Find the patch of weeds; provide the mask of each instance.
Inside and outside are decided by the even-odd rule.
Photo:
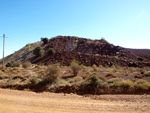
[[[109,77],[109,76],[113,77],[117,77],[117,75],[116,75],[111,71],[105,76]]]
[[[143,78],[143,75],[140,73],[138,73],[133,76],[136,78]]]

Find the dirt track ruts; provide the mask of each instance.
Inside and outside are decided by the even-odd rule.
[[[127,112],[134,113],[141,112],[150,113],[150,95],[130,95],[126,96],[126,95],[100,95],[100,98],[98,97],[94,98],[96,99],[92,99],[89,97],[81,96],[73,94],[68,94],[58,93],[60,94],[51,93],[45,92],[47,93],[37,93],[25,91],[21,91],[6,89],[0,89],[0,113],[101,113],[122,113]],[[124,97],[124,96],[128,98],[128,100],[131,98],[136,97],[134,98],[138,101],[128,101],[126,99],[120,97]],[[141,99],[143,98],[137,99],[135,98],[142,97],[140,96],[145,96],[143,100]],[[116,98],[119,96],[120,100]]]

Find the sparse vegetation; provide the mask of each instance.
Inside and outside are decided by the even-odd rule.
[[[111,67],[98,67],[95,65],[91,66],[93,67],[81,66],[77,61],[73,60],[72,66],[74,66],[74,68],[71,68],[71,63],[69,67],[65,66],[60,67],[58,64],[48,65],[50,66],[31,64],[30,62],[26,62],[22,64],[21,62],[14,62],[12,67],[5,68],[4,71],[2,68],[0,71],[0,84],[17,85],[19,85],[18,86],[23,84],[29,86],[27,85],[34,87],[39,87],[39,89],[42,87],[52,87],[53,85],[56,87],[66,87],[85,88],[89,88],[89,89],[94,91],[94,95],[95,94],[99,91],[103,90],[103,92],[110,90],[111,92],[111,87],[114,91],[114,88],[118,89],[121,91],[125,89],[132,91],[133,90],[138,91],[142,90],[142,92],[147,91],[150,89],[149,77],[149,70],[150,68],[141,68],[143,69],[137,68],[125,68],[121,67],[117,70],[115,66]],[[77,66],[77,73],[75,77],[73,70],[75,68],[75,70]],[[135,77],[139,74],[139,75],[143,77]],[[30,88],[30,86],[28,90],[32,91]],[[117,77],[113,76],[117,74]],[[147,79],[147,81],[146,81],[142,79]],[[33,68],[29,68],[27,67],[32,67]],[[20,66],[18,65],[22,65],[22,67]],[[80,67],[78,70],[78,66]],[[78,73],[79,71],[80,69],[80,73]],[[60,76],[58,75],[63,74]],[[128,74],[128,76],[125,75]]]

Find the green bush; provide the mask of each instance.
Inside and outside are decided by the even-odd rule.
[[[71,68],[73,72],[74,76],[77,76],[78,73],[81,68],[81,67],[76,60],[73,60],[70,65]]]
[[[49,42],[48,38],[42,38],[42,41],[45,43],[43,44],[47,44]]]
[[[53,48],[49,48],[48,53],[49,54],[51,55],[55,53],[55,50]]]
[[[101,84],[99,83],[102,83],[102,80],[101,80],[94,74],[93,74],[89,76],[87,80],[82,83],[81,85],[86,86],[97,87]]]
[[[52,84],[50,83],[55,83],[56,82],[58,77],[60,73],[60,66],[59,68],[58,64],[54,64],[49,66],[48,67],[45,74],[40,77],[42,78],[44,82],[48,83]]]
[[[13,66],[15,62],[16,61],[11,61],[7,63],[6,66],[7,67],[13,67]]]
[[[43,55],[44,53],[44,51],[42,47],[39,46],[37,47],[33,50],[33,54],[37,56],[38,57]]]
[[[32,65],[28,60],[26,63],[25,61],[22,65],[23,68],[28,68],[32,66]]]

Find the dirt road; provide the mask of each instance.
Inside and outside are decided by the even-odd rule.
[[[150,95],[140,95],[142,96],[136,95],[106,95],[96,96],[95,98],[91,99],[92,97],[79,96],[79,95],[72,94],[68,94],[64,95],[63,93],[59,94],[51,93],[37,93],[25,91],[19,91],[7,89],[0,89],[0,113],[128,113],[138,113],[136,112],[142,113],[140,112],[150,113]],[[134,102],[133,100],[134,97]]]

